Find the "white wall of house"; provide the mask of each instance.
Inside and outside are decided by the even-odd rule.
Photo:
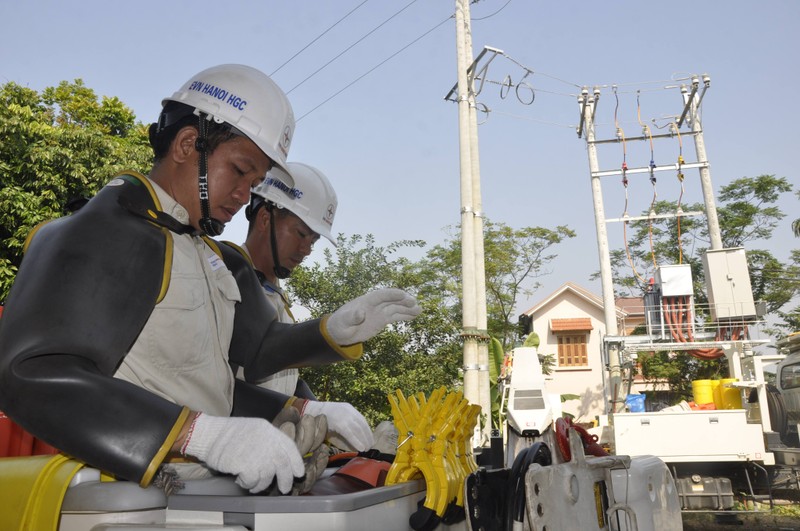
[[[580,399],[567,401],[562,404],[563,412],[573,414],[578,422],[592,422],[597,416],[605,413],[604,370],[601,339],[605,332],[604,316],[601,301],[595,296],[579,288],[575,289],[566,285],[533,309],[532,318],[533,330],[539,335],[540,345],[538,350],[540,354],[552,354],[556,360],[554,371],[547,379],[548,391],[552,393],[580,395]],[[589,317],[593,329],[582,332],[588,336],[587,353],[587,365],[579,367],[558,367],[558,337],[550,328],[551,319],[569,319]]]

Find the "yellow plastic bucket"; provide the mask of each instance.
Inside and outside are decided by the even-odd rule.
[[[713,397],[713,401],[716,409],[722,409],[722,404],[721,389],[720,380],[716,379],[711,380],[711,384]]]
[[[712,380],[706,379],[696,380],[692,381],[693,400],[697,404],[703,404],[714,403],[714,397]]]
[[[736,378],[728,378],[726,379],[721,379],[720,382],[719,393],[721,398],[721,402],[717,409],[742,409],[741,389],[734,387],[726,387],[727,384],[738,381]]]

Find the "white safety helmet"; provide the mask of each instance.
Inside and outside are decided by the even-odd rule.
[[[331,184],[324,174],[316,168],[302,163],[292,162],[287,163],[289,174],[279,168],[274,168],[269,171],[264,181],[251,190],[252,194],[291,212],[301,219],[310,229],[326,238],[335,244],[331,231],[338,203],[336,194]]]
[[[162,99],[162,106],[171,101],[179,102],[196,109],[195,113],[203,112],[218,123],[228,123],[251,140],[277,165],[284,168],[295,127],[294,113],[286,95],[272,79],[257,69],[240,64],[225,64],[206,69],[194,76],[170,97]]]

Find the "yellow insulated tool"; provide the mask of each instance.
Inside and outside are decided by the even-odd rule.
[[[459,443],[458,455],[463,467],[467,470],[468,475],[478,470],[477,464],[474,458],[471,441],[472,434],[478,421],[481,410],[481,406],[474,404],[469,404],[460,422],[455,429],[458,431],[457,439]]]
[[[414,435],[412,430],[416,416],[411,413],[407,401],[399,388],[394,395],[388,395],[389,400],[395,426],[401,439],[398,446],[395,458],[387,474],[385,484],[390,485],[410,480],[420,473],[412,465],[413,460],[412,453],[413,449],[409,441]]]
[[[458,401],[449,418],[449,428],[447,432],[446,437],[448,444],[448,451],[446,456],[453,472],[452,483],[455,490],[455,505],[463,508],[464,482],[471,471],[466,462],[461,457],[461,446],[459,427],[465,422],[464,418],[469,409],[469,404],[459,392]]]
[[[396,457],[387,476],[386,484],[398,483],[422,476],[426,482],[426,497],[422,506],[440,519],[451,508],[463,508],[463,487],[465,478],[477,468],[472,456],[471,443],[472,433],[481,407],[470,405],[464,398],[461,392],[448,393],[443,386],[432,392],[427,399],[423,393],[418,393],[407,399],[400,390],[388,396],[395,424],[402,439],[398,446]]]
[[[447,497],[448,503],[455,503],[458,497],[458,493],[463,489],[463,479],[459,471],[460,467],[456,455],[456,449],[452,443],[455,425],[458,413],[458,406],[462,396],[461,393],[455,392],[447,395],[436,413],[432,424],[434,431],[435,440],[431,446],[432,460],[435,466],[439,466],[440,461],[445,470],[447,479]]]

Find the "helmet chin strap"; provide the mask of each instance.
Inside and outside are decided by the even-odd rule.
[[[195,144],[195,148],[200,154],[198,177],[199,192],[201,211],[201,218],[199,222],[200,229],[209,236],[213,237],[221,235],[224,229],[224,223],[210,217],[210,209],[208,189],[208,157],[207,134],[208,123],[207,114],[201,112],[199,115],[199,134]]]
[[[278,279],[284,279],[290,277],[291,271],[281,265],[278,252],[275,225],[276,216],[275,215],[275,205],[271,202],[267,204],[267,208],[270,213],[270,241],[274,265],[273,270]]]

